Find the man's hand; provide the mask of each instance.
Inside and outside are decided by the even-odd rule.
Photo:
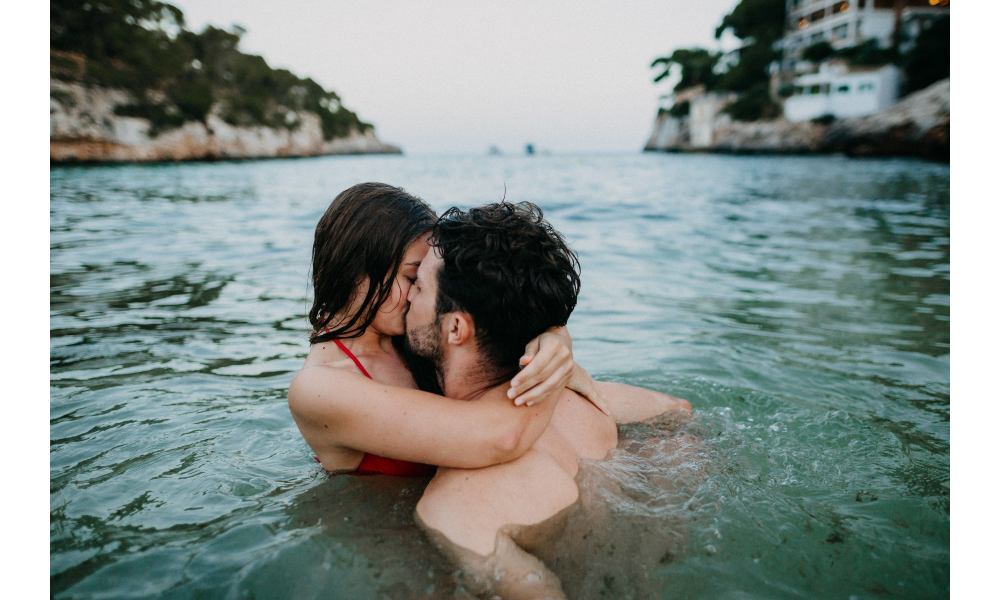
[[[574,366],[570,381],[566,387],[581,395],[589,401],[606,415],[611,416],[607,401],[588,372],[579,365],[574,362]]]
[[[681,412],[691,414],[692,408],[688,401],[655,391],[619,383],[607,382],[595,382],[594,387],[598,389],[607,401],[611,410],[611,415],[618,424],[644,421],[670,411],[679,411],[673,418],[678,419]]]
[[[517,405],[531,406],[568,384],[573,373],[572,341],[565,327],[555,327],[548,330],[529,342],[523,355],[519,361],[524,369],[512,379],[508,396]]]

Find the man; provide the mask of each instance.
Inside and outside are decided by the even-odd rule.
[[[407,339],[413,351],[434,361],[445,396],[476,402],[505,394],[526,342],[549,327],[565,325],[576,303],[580,285],[577,258],[534,205],[500,203],[464,211],[452,208],[441,217],[428,240],[432,247],[420,265],[408,298]],[[524,455],[510,462],[481,469],[439,469],[417,506],[417,520],[473,580],[469,582],[477,593],[488,591],[508,598],[563,597],[558,579],[525,550],[545,535],[545,524],[575,503],[580,494],[574,481],[580,458],[598,460],[618,444],[616,423],[647,419],[673,409],[690,410],[690,403],[666,395],[625,385],[589,382],[603,394],[613,415],[606,415],[571,390],[563,390],[546,431]]]

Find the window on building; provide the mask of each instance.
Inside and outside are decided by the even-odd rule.
[[[809,15],[809,21],[814,22],[818,21],[824,18],[825,14],[825,10],[819,10],[815,11]]]
[[[797,24],[799,29],[804,29],[809,26],[809,22],[807,19],[803,18],[799,20]]]
[[[874,90],[874,83],[870,82],[863,82],[858,85],[858,92],[870,92]]]
[[[832,29],[831,34],[834,39],[842,39],[848,37],[848,24],[844,24],[836,27]]]
[[[858,0],[858,9],[864,9],[866,5],[866,0]]]
[[[839,93],[849,93],[850,89],[850,85],[842,85],[838,86],[837,91]]]
[[[824,36],[823,32],[819,32],[814,34],[810,37],[810,43],[813,44],[817,43],[823,40]]]
[[[894,0],[874,0],[874,9],[889,9],[893,8]]]
[[[845,1],[841,1],[833,6],[833,14],[845,12],[849,10],[850,6],[849,2]]]
[[[804,89],[803,86],[794,86],[793,89],[793,94],[800,95],[804,93]]]
[[[821,93],[821,86],[819,85],[811,85],[808,92],[811,95],[816,95]]]

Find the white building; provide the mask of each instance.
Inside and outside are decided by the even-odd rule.
[[[784,114],[788,121],[797,122],[828,115],[840,118],[871,114],[894,103],[898,99],[901,76],[900,72],[894,65],[886,65],[876,69],[849,71],[845,65],[825,63],[820,66],[818,73],[802,75],[794,79],[793,95],[784,102]]]
[[[803,72],[812,69],[811,63],[801,60],[802,50],[814,44],[825,41],[836,50],[857,45],[869,39],[876,39],[881,48],[891,47],[895,21],[895,5],[898,0],[786,0],[786,11],[787,17],[785,35],[775,46],[783,52],[784,57],[780,70]],[[950,12],[950,0],[902,0],[900,15],[900,21],[903,40],[901,51],[905,52],[918,34],[937,18]]]

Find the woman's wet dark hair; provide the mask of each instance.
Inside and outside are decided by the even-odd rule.
[[[314,302],[308,316],[313,329],[310,340],[313,344],[339,338],[359,337],[373,321],[379,308],[389,297],[403,257],[410,244],[433,227],[436,217],[432,209],[423,201],[399,188],[380,183],[361,183],[341,192],[333,201],[316,227],[312,256],[312,278],[314,290]],[[358,287],[367,276],[369,281],[368,289],[357,312],[341,321],[333,322],[338,313],[350,307]]]

